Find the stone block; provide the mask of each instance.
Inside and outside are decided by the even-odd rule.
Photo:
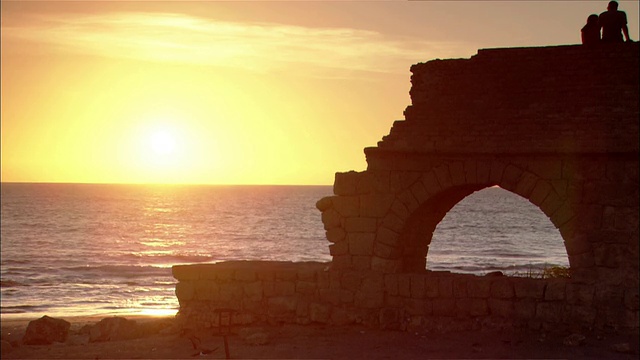
[[[570,265],[571,263],[572,269],[576,269],[576,272],[583,269],[588,268],[594,267],[595,263],[595,259],[594,256],[593,251],[586,252],[574,255],[575,254],[568,254]]]
[[[327,230],[341,226],[341,217],[339,213],[335,210],[332,208],[322,212],[321,218],[324,225],[324,229]]]
[[[545,199],[545,203],[553,203],[553,207],[560,205],[553,213],[551,220],[555,227],[559,228],[570,220],[576,215],[575,211],[572,206],[569,202],[565,202],[561,203],[561,201],[554,192],[553,195],[550,195],[549,199],[554,199],[552,200]],[[548,205],[549,208],[552,208],[552,205]]]
[[[538,179],[536,176],[528,172],[524,172],[518,181],[515,188],[514,192],[526,198],[530,196],[533,190]]]
[[[544,322],[554,323],[557,324],[562,322],[563,318],[564,308],[561,302],[545,302],[537,304],[536,313],[536,317]]]
[[[393,308],[384,308],[380,310],[380,317],[379,321],[381,329],[400,330],[401,318],[399,309]]]
[[[243,289],[241,284],[235,283],[220,283],[219,286],[219,294],[218,299],[223,302],[229,302],[240,303],[243,295]]]
[[[289,313],[295,314],[296,310],[297,310],[298,300],[296,297],[288,296],[290,297],[275,297],[269,298],[267,302],[268,308],[268,313],[271,315],[281,315]]]
[[[318,292],[320,300],[324,303],[328,303],[330,304],[337,305],[341,303],[341,291],[338,289],[319,289]]]
[[[398,275],[394,274],[385,274],[384,277],[384,290],[387,294],[392,295],[398,295]]]
[[[316,293],[317,287],[315,282],[302,281],[298,281],[296,284],[296,293],[298,293],[308,295],[313,295]]]
[[[444,188],[448,188],[452,186],[453,186],[453,180],[450,171],[449,166],[445,165],[441,165],[433,169],[433,173],[435,174],[437,181],[443,189]]]
[[[344,228],[347,233],[359,232],[368,233],[375,233],[377,228],[376,223],[376,219],[374,218],[355,217],[345,218],[345,223]]]
[[[568,283],[565,290],[567,304],[578,305],[591,305],[593,302],[595,291],[595,287],[591,285],[582,284],[578,284]]]
[[[410,275],[410,283],[411,297],[420,299],[425,297],[425,283],[424,276],[422,275],[417,274],[414,274]]]
[[[505,189],[513,192],[516,188],[522,175],[523,175],[523,170],[509,163],[505,168],[500,186]]]
[[[600,284],[595,286],[594,302],[597,307],[605,308],[606,307],[623,307],[624,301],[624,296],[625,290],[623,287],[611,285],[604,284]]]
[[[374,247],[373,254],[378,257],[384,259],[396,259],[400,258],[401,252],[397,247],[386,245],[380,242],[375,242]]]
[[[548,301],[560,300],[564,300],[565,298],[566,281],[562,280],[549,280],[545,289],[544,299]]]
[[[235,269],[226,267],[225,268],[221,267],[213,268],[201,270],[200,277],[202,279],[211,279],[218,280],[224,282],[228,282],[234,280]],[[224,265],[226,263],[220,263]]]
[[[176,291],[175,289],[176,296],[181,304],[184,302],[194,299],[195,293],[195,287],[193,281],[181,281],[176,284]]]
[[[512,281],[508,279],[501,279],[492,281],[491,286],[491,297],[501,299],[512,299],[515,295],[514,287]]]
[[[561,160],[548,159],[539,159],[537,160],[532,160],[528,161],[527,165],[527,169],[541,178],[546,179],[558,179],[562,178],[562,169],[563,165]]]
[[[330,255],[335,256],[345,255],[349,254],[349,243],[344,241],[342,242],[336,243],[329,245],[329,251]]]
[[[369,273],[364,277],[362,282],[361,289],[366,292],[375,292],[384,291],[384,275],[379,273]]]
[[[464,165],[462,162],[456,161],[457,162],[453,162],[449,165],[450,175],[451,173],[452,184],[455,186],[462,185],[466,184],[466,179]]]
[[[473,160],[466,160],[464,163],[464,169],[465,179],[467,184],[474,184],[478,182],[477,177],[477,162]]]
[[[361,288],[363,280],[362,274],[358,272],[346,272],[342,274],[340,280],[341,288],[350,290],[355,291]]]
[[[445,298],[452,298],[453,296],[453,278],[451,277],[439,277],[438,280],[438,293],[440,297]]]
[[[199,279],[200,271],[200,267],[196,265],[174,265],[172,268],[172,273],[173,277],[180,281],[183,280],[195,280]]]
[[[410,296],[411,298],[411,275],[409,274],[399,274],[398,277],[398,291],[400,296],[409,298]]]
[[[354,302],[354,292],[350,290],[341,289],[340,292],[340,302],[344,304],[344,303],[351,304]]]
[[[421,181],[416,181],[409,189],[413,196],[417,201],[420,204],[425,202],[430,196],[430,192],[426,189]]]
[[[541,280],[535,279],[528,279],[517,279],[514,282],[514,286],[515,294],[517,298],[525,298],[544,299],[544,291],[546,286],[546,282]]]
[[[361,216],[366,217],[378,218],[382,218],[388,213],[391,206],[394,200],[394,196],[390,194],[373,194],[369,195],[361,195],[360,198],[360,209],[359,209]]]
[[[325,323],[329,322],[330,317],[331,313],[331,308],[329,305],[317,303],[309,303],[309,319],[313,322]]]
[[[478,161],[477,166],[476,172],[477,178],[478,183],[483,184],[489,184],[490,182],[490,177],[491,167],[490,163],[483,161]]]
[[[380,291],[359,291],[355,292],[354,299],[354,304],[356,308],[371,309],[381,308],[384,304],[384,293],[381,289]]]
[[[277,281],[275,282],[274,283],[274,295],[277,296],[284,296],[291,295],[295,294],[295,288],[296,290],[295,282],[293,281]]]
[[[512,299],[507,299],[490,298],[488,301],[488,306],[490,311],[492,315],[498,316],[506,318],[510,318],[513,316],[515,309],[515,301]]]
[[[275,279],[275,270],[271,269],[263,269],[257,273],[258,280],[265,281],[274,281]]]
[[[343,217],[358,217],[360,214],[359,210],[360,206],[358,196],[338,196],[333,199],[333,208]]]
[[[341,242],[346,239],[346,233],[344,229],[340,227],[336,227],[330,229],[326,231],[326,237],[329,242],[336,243]]]
[[[518,319],[527,320],[535,318],[536,308],[536,304],[537,304],[536,300],[529,298],[524,298],[518,300],[514,302],[514,316]]]
[[[376,256],[371,258],[371,270],[383,273],[397,273],[401,267],[401,264],[399,260],[383,259]]]
[[[552,186],[546,181],[542,180],[538,180],[536,184],[528,199],[531,202],[539,207],[540,207],[543,202],[547,197],[553,190]]]
[[[368,255],[355,255],[353,256],[352,257],[352,267],[357,270],[370,270],[371,268],[371,264],[372,256]]]
[[[331,323],[339,326],[351,324],[355,322],[355,317],[352,312],[347,309],[333,306],[330,318]]]
[[[373,255],[373,247],[375,239],[375,233],[351,233],[347,235],[347,239],[349,246],[349,253],[352,255]]]
[[[425,285],[425,296],[428,298],[433,298],[438,297],[440,293],[439,288],[439,282],[437,277],[433,276],[426,276],[424,281]]]
[[[382,244],[395,247],[399,244],[399,234],[385,227],[378,228],[376,235],[376,241]]]
[[[453,281],[453,296],[456,298],[466,298],[468,297],[467,288],[467,279],[465,278],[454,278]]]
[[[297,278],[297,270],[294,268],[287,268],[283,269],[277,269],[275,273],[275,279],[278,280],[291,281],[295,281]]]
[[[593,327],[595,323],[596,315],[596,309],[590,306],[570,305],[566,305],[564,309],[563,320],[564,324],[577,325],[584,328],[589,329]]]
[[[418,202],[413,195],[409,189],[406,189],[406,190],[400,193],[397,198],[398,198],[407,209],[410,213],[411,213],[417,209],[420,204]]]
[[[490,295],[491,285],[491,281],[488,279],[478,278],[473,279],[467,282],[467,293],[469,297],[474,298],[488,298]]]
[[[489,309],[488,305],[487,300],[478,298],[459,298],[455,300],[458,315],[459,314],[467,315],[475,317],[480,316],[484,316],[489,314]]]
[[[410,298],[403,300],[403,308],[408,315],[427,315],[426,308],[426,301],[423,299],[414,299]]]
[[[492,161],[491,163],[490,174],[489,179],[491,183],[499,184],[502,185],[503,176],[505,168],[505,164],[497,161]]]
[[[411,213],[403,203],[399,199],[395,199],[391,206],[391,213],[397,215],[397,216],[400,220],[401,225],[404,221],[404,219],[408,218],[411,214]]]
[[[435,171],[431,171],[426,173],[421,177],[421,180],[424,186],[427,191],[433,194],[440,192],[442,188],[435,173]]]
[[[455,303],[452,299],[442,298],[436,298],[431,301],[432,307],[432,312],[434,316],[456,316],[456,307]]]
[[[626,245],[614,244],[601,244],[594,247],[594,257],[595,265],[610,268],[619,268],[623,264],[624,264],[629,253]]]
[[[316,208],[320,211],[322,212],[332,207],[332,200],[335,196],[326,196],[328,197],[324,197],[316,202]]]
[[[350,172],[338,173],[335,174],[334,187],[334,194],[344,196],[353,195],[357,195],[357,186],[359,178],[359,173],[352,171],[348,171]]]
[[[217,288],[217,284],[211,280],[197,280],[193,282],[195,291],[194,299],[201,300],[212,300],[215,298],[213,288]]]
[[[256,280],[257,278],[256,272],[254,269],[246,268],[240,268],[235,270],[234,275],[234,279],[238,281],[245,282],[251,282]]]

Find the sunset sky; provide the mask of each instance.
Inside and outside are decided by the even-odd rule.
[[[409,103],[410,65],[438,58],[468,58],[482,48],[579,44],[580,30],[589,14],[604,12],[608,1],[508,1],[324,2],[106,1],[1,1],[2,100],[1,120],[2,182],[163,183],[226,184],[332,184],[335,172],[366,169],[363,148],[375,145],[389,131],[393,121],[403,119],[403,111]],[[627,13],[631,38],[638,41],[638,1],[620,1],[620,9]]]

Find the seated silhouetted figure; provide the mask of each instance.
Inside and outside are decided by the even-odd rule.
[[[599,18],[597,14],[593,14],[588,17],[586,25],[581,29],[581,34],[582,44],[587,45],[592,45],[596,44],[600,42],[600,33]]]
[[[612,43],[613,42],[623,42],[623,32],[627,42],[631,41],[628,30],[626,13],[622,11],[618,11],[618,4],[615,0],[608,3],[607,11],[600,14],[599,17],[599,24],[602,30],[602,42]]]

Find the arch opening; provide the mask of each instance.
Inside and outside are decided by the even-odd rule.
[[[506,275],[539,277],[553,269],[561,269],[560,274],[569,267],[568,256],[561,234],[551,221],[538,207],[516,194],[496,186],[486,188],[467,194],[445,213],[433,231],[426,257],[426,269],[436,271],[448,271],[480,275],[499,270]],[[559,275],[557,271],[553,275]]]

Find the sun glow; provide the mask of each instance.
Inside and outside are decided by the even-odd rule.
[[[156,154],[161,155],[165,155],[173,153],[176,147],[176,141],[174,137],[171,133],[166,130],[160,130],[155,132],[151,135],[149,140],[151,148]]]

